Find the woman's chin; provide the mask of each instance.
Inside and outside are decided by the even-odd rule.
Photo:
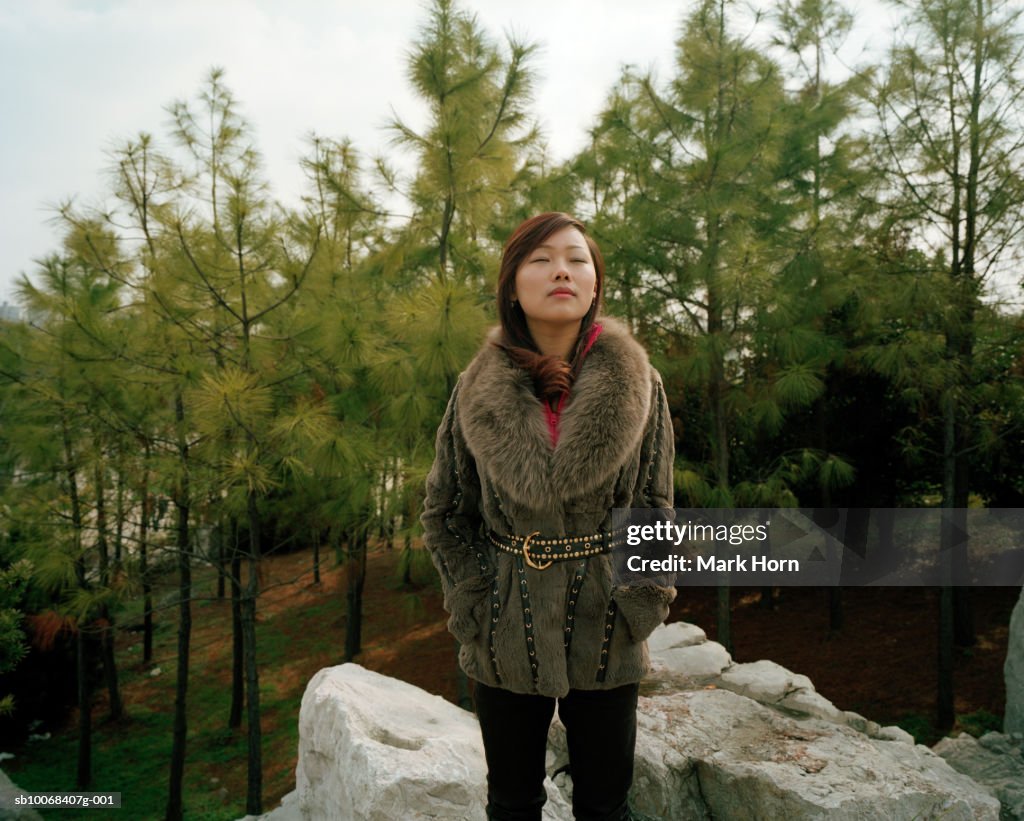
[[[553,325],[559,325],[580,322],[586,314],[586,309],[581,310],[576,306],[548,306],[532,314],[527,314],[527,318],[535,322]]]

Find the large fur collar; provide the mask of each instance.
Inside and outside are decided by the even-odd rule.
[[[500,325],[489,332],[487,342],[462,375],[457,402],[457,416],[470,452],[500,493],[534,509],[549,508],[558,501],[585,495],[613,478],[642,437],[651,402],[652,377],[647,353],[619,319],[598,317],[603,328],[586,357],[560,417],[558,443],[553,448],[541,402],[534,394],[531,376],[511,363],[505,353],[489,343],[500,338]]]

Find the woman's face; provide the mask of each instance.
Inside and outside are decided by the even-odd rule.
[[[512,298],[518,300],[527,318],[535,322],[563,323],[581,320],[590,308],[596,293],[596,270],[584,237],[576,227],[566,226],[550,235],[528,254],[517,270]]]

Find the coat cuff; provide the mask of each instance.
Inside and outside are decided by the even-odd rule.
[[[645,640],[657,626],[663,623],[669,612],[669,605],[676,597],[677,592],[675,587],[663,587],[650,582],[643,582],[615,588],[611,593],[627,625],[631,640],[636,643]]]
[[[447,626],[452,635],[461,643],[466,644],[472,642],[480,633],[482,619],[486,614],[486,606],[493,579],[483,575],[476,575],[465,579],[453,585],[446,594],[444,605],[450,615]]]

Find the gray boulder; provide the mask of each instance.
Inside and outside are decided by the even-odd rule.
[[[846,725],[815,718],[797,719],[725,689],[700,689],[644,698],[640,708],[640,739],[633,801],[639,810],[667,819],[712,818],[861,819],[869,818],[910,819],[932,818],[965,819],[999,818],[999,803],[984,790],[925,747],[871,738]]]
[[[977,739],[964,732],[955,738],[944,738],[933,747],[933,751],[942,756],[955,769],[988,788],[998,797],[1002,805],[1002,819],[1024,819],[1024,736],[1017,734],[1012,735],[990,732]]]
[[[299,818],[343,821],[426,821],[432,819],[485,819],[486,767],[478,722],[473,714],[417,687],[349,663],[319,671],[308,684],[300,707],[299,726],[300,737],[296,781]],[[571,809],[548,778],[549,804],[554,811],[551,818],[572,819]]]
[[[840,710],[815,691],[809,679],[766,661],[735,665],[722,649],[691,625],[659,627],[649,641],[654,672],[642,685],[635,775],[631,801],[639,811],[665,819],[743,818],[840,819],[891,818],[1000,819],[1000,803],[993,793],[903,732]],[[411,685],[372,672],[352,663],[320,671],[309,683],[300,710],[300,741],[295,794],[291,796],[285,819],[468,819],[484,821],[486,770],[476,717]],[[564,773],[546,783],[549,799],[544,818],[554,821],[571,820],[571,776]],[[548,772],[568,761],[564,729],[556,718],[549,734]],[[689,657],[694,667],[679,667]]]

